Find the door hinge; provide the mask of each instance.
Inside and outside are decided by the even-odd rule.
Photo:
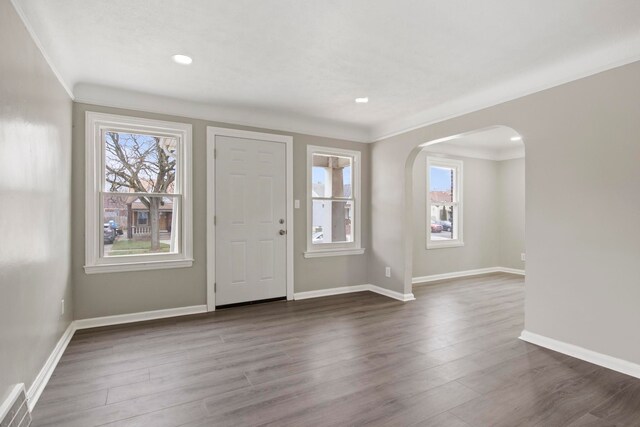
[[[217,292],[217,283],[214,283],[214,293]]]
[[[216,225],[217,221],[217,217],[218,216],[214,215],[214,219],[213,223],[214,221],[214,227]]]
[[[218,158],[217,157],[217,149],[214,149],[214,159]]]

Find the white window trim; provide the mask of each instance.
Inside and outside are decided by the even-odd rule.
[[[425,222],[427,238],[426,239],[426,249],[433,249],[459,247],[464,246],[463,231],[463,161],[459,160],[439,157],[427,156],[426,163],[426,209]],[[453,240],[431,241],[431,203],[429,195],[430,187],[430,168],[433,166],[438,166],[456,169],[456,187],[455,189],[458,209],[457,210],[457,239]]]
[[[191,267],[193,262],[192,223],[192,126],[187,124],[92,112],[86,112],[85,143],[85,274]],[[180,147],[178,172],[180,176],[181,193],[181,227],[177,231],[181,252],[176,254],[160,254],[105,258],[101,256],[101,244],[103,224],[101,220],[101,194],[103,183],[104,154],[102,136],[102,130],[113,128],[132,131],[174,136],[181,141]]]
[[[359,151],[328,147],[308,145],[307,148],[307,181],[306,185],[307,193],[307,225],[306,230],[307,250],[304,254],[304,258],[312,258],[336,256],[355,255],[363,254],[366,250],[361,247],[361,152]],[[354,220],[355,224],[354,233],[354,241],[347,243],[328,243],[320,245],[314,245],[310,231],[312,227],[313,198],[312,195],[312,168],[313,154],[318,154],[342,156],[348,156],[353,158],[353,170],[352,189],[355,206]]]

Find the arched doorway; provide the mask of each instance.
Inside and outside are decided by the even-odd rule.
[[[501,271],[524,275],[525,240],[524,229],[524,142],[520,134],[511,127],[496,125],[420,143],[410,152],[405,165],[405,230],[404,235],[405,259],[405,293],[413,293],[413,285],[453,277]],[[433,162],[430,170],[426,159]]]

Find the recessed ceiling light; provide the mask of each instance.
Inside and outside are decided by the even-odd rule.
[[[515,137],[511,137],[510,140],[515,142],[517,141],[521,141],[522,139],[522,137],[520,136],[513,136]]]
[[[358,97],[360,98],[356,98],[355,101],[357,103],[362,103],[360,104],[367,103],[368,103],[369,100],[368,97]]]
[[[172,56],[173,61],[179,64],[184,65],[188,65],[192,63],[192,58],[186,55],[178,54]]]

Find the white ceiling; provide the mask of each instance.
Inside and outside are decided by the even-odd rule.
[[[435,153],[476,158],[498,161],[525,157],[525,146],[523,140],[512,141],[511,138],[520,136],[517,132],[508,127],[502,126],[495,126],[444,140],[431,145],[428,145],[423,149],[431,153]]]
[[[370,141],[431,122],[454,116],[640,59],[640,0],[494,0],[472,1],[398,0],[168,0],[155,2],[122,0],[12,0],[57,73],[78,100],[296,131]],[[192,66],[175,65],[170,58],[175,53],[189,54],[194,59]],[[370,102],[365,105],[354,104],[354,98],[368,95]]]

